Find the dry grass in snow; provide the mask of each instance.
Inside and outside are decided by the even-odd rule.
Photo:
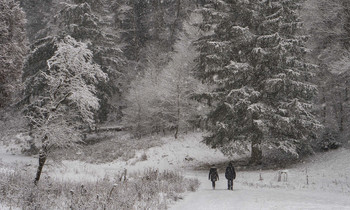
[[[168,204],[182,198],[181,194],[187,191],[195,191],[199,185],[198,180],[185,178],[178,173],[168,171],[160,172],[154,169],[148,169],[138,173],[127,174],[126,179],[117,173],[114,177],[105,177],[100,180],[92,182],[86,181],[59,181],[48,176],[44,176],[37,186],[33,185],[32,172],[26,172],[19,169],[9,169],[4,165],[0,165],[2,169],[0,172],[0,204],[5,208],[36,209],[135,209],[166,209]]]

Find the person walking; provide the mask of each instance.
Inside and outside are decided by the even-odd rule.
[[[219,180],[219,176],[217,171],[217,167],[216,169],[215,165],[212,165],[209,172],[209,178],[207,179],[211,180],[212,184],[213,191],[214,189],[215,191],[215,182]]]
[[[226,169],[225,176],[228,181],[228,190],[233,190],[233,181],[236,177],[236,173],[234,168],[231,162],[230,162]]]

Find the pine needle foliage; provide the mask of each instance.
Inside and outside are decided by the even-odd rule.
[[[197,40],[196,45],[200,54],[197,60],[197,66],[194,71],[198,78],[214,87],[213,91],[199,98],[206,99],[211,105],[211,110],[208,116],[211,134],[205,138],[205,142],[211,146],[220,148],[229,155],[235,149],[234,142],[247,142],[251,144],[251,159],[253,163],[261,163],[263,146],[275,147],[298,156],[301,151],[315,135],[315,131],[321,126],[312,113],[312,100],[317,91],[317,87],[310,82],[315,66],[305,62],[303,58],[307,51],[305,47],[306,36],[300,34],[301,21],[298,14],[300,1],[284,0],[268,0],[264,1],[252,0],[246,1],[233,0],[229,1],[221,1],[217,4],[205,7],[205,16],[211,15],[213,18],[204,18],[211,21],[215,20],[207,36]]]

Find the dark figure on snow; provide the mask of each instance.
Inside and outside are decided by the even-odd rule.
[[[219,176],[217,171],[217,167],[216,169],[215,165],[212,165],[211,169],[210,167],[209,176],[209,180],[213,181],[212,182],[212,186],[214,190],[215,188],[215,183],[218,179],[219,181]]]
[[[226,169],[225,176],[228,181],[228,190],[233,190],[233,181],[236,177],[236,173],[234,168],[231,162],[230,162],[227,168]]]

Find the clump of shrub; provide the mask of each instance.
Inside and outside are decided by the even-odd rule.
[[[18,207],[24,209],[136,209],[166,209],[169,201],[180,199],[180,194],[186,191],[194,191],[198,189],[199,184],[198,180],[184,178],[181,174],[170,171],[159,172],[155,169],[148,169],[141,173],[130,174],[126,178],[121,180],[118,175],[113,178],[106,177],[96,182],[63,182],[44,177],[37,186],[34,186],[31,174],[17,170],[12,171],[0,174],[0,202],[10,207]]]
[[[146,153],[143,153],[140,158],[140,161],[146,161],[148,158]]]
[[[324,151],[332,150],[333,149],[337,149],[343,145],[336,139],[339,139],[339,135],[335,131],[328,129],[326,129],[323,134],[320,141],[319,141],[317,145],[319,149],[323,150]]]

